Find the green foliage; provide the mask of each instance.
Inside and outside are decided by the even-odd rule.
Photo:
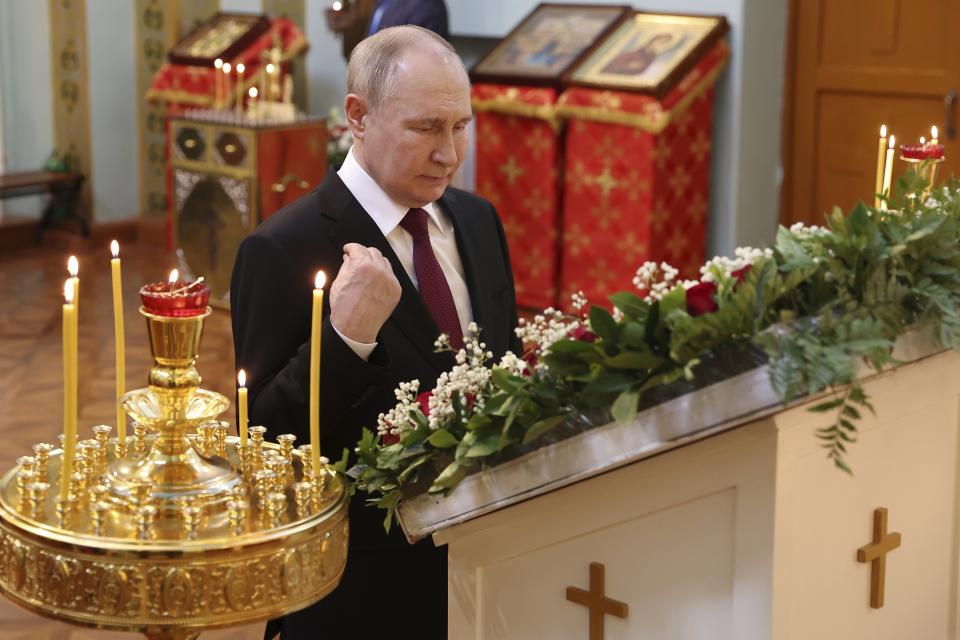
[[[629,425],[648,392],[682,379],[695,379],[700,362],[730,345],[752,346],[766,352],[772,387],[784,401],[826,392],[832,394],[810,410],[830,417],[830,423],[816,433],[830,462],[850,474],[845,456],[857,438],[857,421],[873,407],[857,380],[862,368],[877,370],[897,364],[891,355],[896,338],[917,325],[931,329],[944,347],[960,349],[960,191],[956,184],[934,189],[930,198],[921,195],[926,188],[920,175],[909,173],[898,180],[887,212],[858,204],[847,216],[837,209],[826,215],[826,227],[779,230],[771,256],[757,259],[741,278],[715,273],[715,311],[694,316],[688,311],[686,290],[680,285],[647,298],[628,291],[610,296],[614,311],[594,305],[580,323],[594,335],[587,339],[561,339],[540,355],[543,366],[523,376],[494,366],[486,394],[473,408],[458,398],[456,416],[442,427],[431,429],[425,416],[416,409],[399,443],[384,445],[367,429],[356,448],[357,463],[350,472],[360,489],[374,496],[368,502],[386,510],[388,528],[402,495],[424,491],[447,494],[469,473],[537,445],[572,416],[600,408],[609,410],[617,422]]]

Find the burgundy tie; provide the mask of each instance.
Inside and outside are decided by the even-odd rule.
[[[456,351],[464,346],[462,331],[454,300],[448,283],[440,265],[433,251],[428,232],[428,215],[423,208],[414,208],[409,210],[399,225],[413,236],[414,270],[417,278],[420,295],[441,332],[449,335],[451,344]]]

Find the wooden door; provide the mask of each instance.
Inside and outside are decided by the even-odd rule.
[[[960,144],[958,140],[956,91],[960,91],[960,48],[954,36],[960,32],[960,0],[791,0],[791,45],[788,59],[784,149],[785,179],[781,217],[785,223],[800,221],[819,224],[835,204],[848,211],[859,199],[868,202],[873,199],[878,135],[881,124],[886,124],[901,142],[917,142],[921,135],[928,137],[931,124],[939,126],[947,157],[939,175],[960,174]],[[895,175],[903,171],[906,165],[897,160]]]

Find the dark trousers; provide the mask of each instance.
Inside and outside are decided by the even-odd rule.
[[[376,550],[351,550],[342,580],[338,588],[321,601],[307,608],[268,623],[264,640],[272,640],[279,632],[281,640],[366,639],[388,639],[445,640],[447,636],[447,547],[436,548],[428,539],[406,549]]]

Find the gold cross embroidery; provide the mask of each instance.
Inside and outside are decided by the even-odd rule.
[[[523,175],[525,171],[522,167],[518,165],[514,156],[509,156],[506,163],[500,167],[500,171],[504,174],[509,185],[512,186],[516,183],[517,179]]]

